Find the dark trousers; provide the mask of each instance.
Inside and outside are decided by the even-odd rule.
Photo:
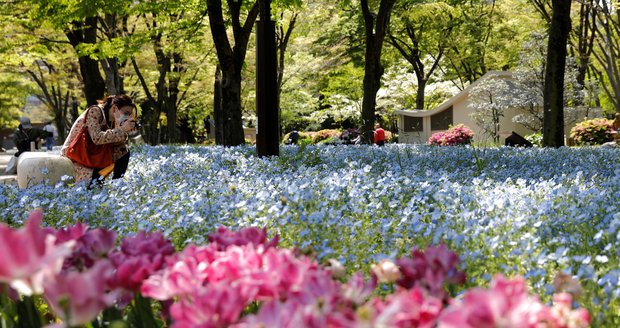
[[[128,167],[130,155],[129,151],[126,154],[117,160],[114,164],[114,169],[112,179],[117,179],[122,177],[125,173]],[[91,186],[95,182],[102,184],[103,180],[98,172],[102,169],[94,169],[91,179]]]

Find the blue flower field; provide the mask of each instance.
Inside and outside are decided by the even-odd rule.
[[[315,254],[321,262],[332,257],[342,262],[348,270],[369,272],[372,263],[401,256],[415,247],[421,248],[443,242],[462,258],[462,268],[468,275],[468,287],[485,285],[494,274],[523,275],[544,300],[552,294],[554,278],[559,271],[578,278],[585,291],[578,302],[591,312],[594,327],[620,327],[620,154],[619,150],[599,148],[524,149],[506,148],[442,147],[390,144],[385,147],[357,146],[283,146],[280,158],[257,158],[254,147],[141,146],[133,148],[129,171],[124,179],[108,182],[103,189],[87,190],[82,186],[41,186],[20,190],[15,186],[0,186],[0,210],[2,221],[18,226],[34,208],[44,208],[46,224],[57,227],[80,221],[112,229],[122,236],[141,229],[162,231],[180,247],[189,242],[206,243],[206,235],[222,225],[230,227],[266,226],[270,234],[279,233],[282,246],[295,246],[305,252]]]

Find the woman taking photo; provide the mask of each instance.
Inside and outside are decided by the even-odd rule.
[[[70,158],[67,153],[74,140],[79,137],[81,130],[85,127],[94,145],[112,144],[112,161],[114,165],[113,179],[120,178],[126,171],[129,160],[129,153],[126,144],[129,133],[135,130],[135,121],[130,119],[123,119],[130,116],[134,106],[132,99],[126,95],[116,95],[107,97],[96,105],[90,106],[74,123],[66,140],[61,150],[61,155]],[[72,159],[74,166],[76,183],[83,180],[98,180],[101,176],[98,172],[106,167],[87,167],[78,163]]]

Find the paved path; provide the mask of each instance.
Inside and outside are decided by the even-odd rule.
[[[10,160],[14,155],[15,151],[10,151],[10,150],[6,152],[0,152],[0,185],[5,184],[17,184],[17,176],[15,175],[8,175],[5,173],[5,169],[7,165]]]

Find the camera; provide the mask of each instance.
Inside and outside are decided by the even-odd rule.
[[[122,125],[126,122],[131,120],[134,121],[135,127],[136,130],[140,130],[142,128],[142,124],[140,122],[128,115],[123,115],[120,120],[120,125]]]

